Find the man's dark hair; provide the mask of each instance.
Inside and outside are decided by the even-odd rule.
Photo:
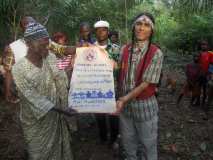
[[[89,27],[87,28],[91,29],[91,27],[89,23],[90,22],[81,22],[79,28],[81,31],[81,28],[85,27]],[[88,40],[89,42],[93,42],[92,37],[92,35],[91,30],[88,36]],[[83,39],[79,38],[79,42]]]
[[[84,27],[85,26],[89,28],[90,28],[90,26],[89,22],[81,22],[80,24],[80,28]]]

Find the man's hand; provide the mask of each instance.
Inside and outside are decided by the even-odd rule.
[[[10,91],[9,93],[5,93],[5,98],[7,102],[15,104],[19,102],[20,101],[19,98],[15,97],[17,96],[12,95],[12,94]]]
[[[120,114],[124,107],[127,102],[126,99],[126,97],[122,97],[118,99],[116,103],[116,110],[117,108],[116,113],[116,114]]]
[[[78,113],[74,110],[70,108],[62,109],[55,107],[54,106],[52,110],[65,115],[68,116],[73,116],[77,114]]]
[[[77,114],[78,112],[74,109],[70,107],[68,107],[64,110],[72,114]]]

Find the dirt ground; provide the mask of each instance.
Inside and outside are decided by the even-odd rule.
[[[180,83],[178,86],[177,90],[174,94],[170,94],[169,89],[165,87],[164,79],[163,81],[158,99],[159,99],[160,110],[159,115],[159,138],[158,142],[159,160],[213,160],[213,113],[211,109],[210,113],[210,117],[208,121],[203,119],[204,115],[202,110],[198,107],[189,107],[189,97],[184,97],[178,108],[175,103],[180,89]],[[26,151],[19,119],[18,116],[18,106],[7,104],[2,97],[1,99],[0,106],[0,160],[24,160],[26,156]],[[73,146],[76,160],[117,160],[119,159],[116,153],[106,145],[99,145],[98,140],[97,127],[94,125],[89,128],[82,128],[80,131],[73,134]]]

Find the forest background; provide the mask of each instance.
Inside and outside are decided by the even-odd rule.
[[[19,23],[22,16],[29,15],[33,17],[48,28],[50,35],[57,31],[65,32],[68,36],[70,40],[70,44],[74,44],[78,40],[79,24],[86,21],[93,25],[98,19],[107,20],[110,24],[110,30],[115,30],[119,32],[121,44],[125,43],[131,39],[131,25],[133,17],[142,12],[150,12],[154,15],[156,22],[154,41],[161,46],[162,49],[173,51],[178,54],[192,54],[198,50],[197,44],[202,40],[208,40],[212,47],[213,41],[213,0],[0,0],[0,50],[2,51],[5,45],[22,36],[22,34],[19,28]]]

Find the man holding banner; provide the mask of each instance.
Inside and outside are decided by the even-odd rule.
[[[28,24],[24,34],[24,39],[28,48],[26,56],[21,58],[12,68],[12,74],[17,87],[20,99],[20,118],[28,153],[28,160],[73,160],[71,145],[71,137],[65,116],[60,113],[66,113],[67,105],[67,78],[65,72],[59,71],[55,64],[56,64],[56,58],[54,54],[49,54],[48,45],[49,47],[49,35],[45,27],[36,22]]]
[[[156,85],[158,84],[161,72],[163,57],[161,50],[155,45],[151,43],[153,32],[154,34],[154,19],[152,15],[148,13],[142,13],[135,18],[132,27],[132,42],[124,46],[122,50],[121,67],[121,71],[119,77],[119,84],[122,95],[117,102],[117,112],[120,113],[120,132],[122,141],[126,155],[126,160],[157,160],[157,152],[158,118],[158,105],[157,100],[155,96]]]

